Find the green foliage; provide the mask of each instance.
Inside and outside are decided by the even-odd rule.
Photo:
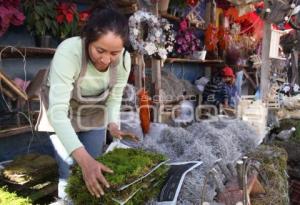
[[[76,166],[73,170],[71,175],[69,178],[66,191],[75,204],[86,204],[88,201],[90,205],[106,204],[104,205],[118,204],[111,199],[114,198],[124,200],[135,192],[138,191],[136,195],[127,203],[128,205],[139,204],[155,196],[159,192],[165,176],[168,170],[168,166],[164,165],[159,168],[143,180],[121,191],[117,190],[122,186],[128,184],[147,173],[160,162],[165,161],[165,157],[162,155],[148,152],[138,149],[115,149],[114,151],[110,152],[96,159],[111,168],[114,172],[114,174],[105,174],[106,179],[110,182],[111,188],[105,190],[105,195],[99,199],[89,194],[84,182],[80,167]]]
[[[0,205],[31,205],[32,203],[30,199],[21,197],[19,196],[15,193],[11,193],[4,187],[0,187]]]
[[[26,25],[28,30],[33,34],[40,37],[41,36],[49,35],[56,36],[58,32],[58,25],[56,21],[56,8],[57,4],[56,0],[23,0],[22,2],[26,18]]]
[[[174,8],[184,9],[187,5],[185,0],[170,0],[170,4],[169,2],[170,7],[176,7]]]

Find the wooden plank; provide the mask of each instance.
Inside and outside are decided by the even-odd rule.
[[[22,90],[7,76],[0,70],[0,79],[3,87],[4,85],[2,84],[5,84],[13,91],[19,96],[25,100],[28,100],[28,97],[26,93]]]
[[[200,60],[196,59],[180,58],[167,58],[165,62],[168,63],[190,63],[207,64],[224,64],[224,61],[222,60],[217,60],[219,59],[213,60]]]
[[[0,45],[0,50],[3,50],[2,58],[12,58],[21,57],[21,56],[17,51],[16,49],[17,49],[24,55],[26,55],[26,57],[39,57],[37,58],[43,57],[48,58],[53,56],[56,50],[55,48],[50,48],[32,47],[18,47],[17,46],[15,50],[14,47],[2,45],[1,47]],[[6,49],[4,50],[2,49]]]
[[[271,24],[267,22],[264,22],[263,40],[262,47],[262,65],[261,70],[260,89],[261,97],[264,102],[268,101],[267,100],[267,96],[270,84],[270,71],[271,65],[269,57],[271,40]],[[266,8],[268,8],[268,0],[264,0],[265,9]]]
[[[0,84],[0,92],[3,92],[4,96],[5,94],[9,99],[13,101],[17,100],[17,97],[10,91],[5,88]]]
[[[246,70],[247,69],[243,69],[244,74],[246,78],[250,83],[250,84],[255,90],[257,87],[257,86],[253,79],[251,78],[249,74]]]
[[[31,127],[28,125],[26,126],[19,127],[4,129],[5,130],[0,130],[0,138],[8,137],[14,135],[25,133],[31,131]]]

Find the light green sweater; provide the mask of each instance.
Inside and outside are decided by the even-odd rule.
[[[69,103],[75,80],[78,78],[81,68],[82,54],[82,46],[80,37],[72,37],[62,42],[58,47],[52,61],[48,81],[48,85],[50,85],[49,98],[49,108],[47,114],[49,120],[56,134],[66,149],[69,155],[76,149],[83,146],[71,124],[70,118],[68,118]],[[112,122],[119,123],[120,107],[122,98],[123,90],[127,82],[129,75],[131,66],[131,62],[129,53],[126,53],[125,58],[125,63],[126,71],[123,66],[123,58],[121,53],[119,64],[117,67],[116,83],[111,92],[106,103],[108,118],[108,123]],[[109,80],[109,71],[103,72],[99,72],[89,60],[87,68],[87,71],[80,85],[82,96],[93,96],[97,95],[108,86]]]

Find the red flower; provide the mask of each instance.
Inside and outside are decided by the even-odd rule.
[[[56,20],[59,24],[63,23],[64,19],[64,15],[61,14],[61,15],[56,16]]]
[[[79,16],[79,20],[80,22],[84,22],[87,21],[90,15],[91,14],[87,11],[82,11],[84,12],[80,12]]]
[[[189,5],[193,7],[197,5],[198,1],[199,0],[186,0],[186,3]]]
[[[66,15],[66,19],[68,23],[72,23],[73,19],[73,14],[71,13],[67,13]]]
[[[69,24],[73,22],[74,17],[74,13],[75,13],[77,8],[75,3],[60,3],[57,8],[57,12],[58,14],[56,18],[58,23],[63,23],[64,19]]]

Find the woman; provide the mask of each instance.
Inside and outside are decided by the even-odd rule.
[[[104,194],[104,187],[110,187],[103,174],[103,172],[113,173],[109,168],[93,159],[102,154],[102,148],[105,140],[106,126],[112,136],[120,138],[125,134],[119,128],[119,114],[123,90],[127,82],[130,71],[131,62],[129,53],[124,48],[128,38],[128,26],[127,19],[122,15],[111,8],[107,8],[102,10],[98,10],[93,13],[86,24],[80,37],[72,37],[62,42],[58,47],[51,64],[50,71],[45,80],[42,90],[41,101],[42,99],[42,108],[38,124],[38,130],[43,131],[53,131],[65,149],[68,155],[72,157],[78,164],[81,167],[86,185],[90,193],[97,197]],[[69,166],[58,145],[54,142],[54,146],[57,152],[57,158],[59,166],[59,179],[58,196],[63,199],[67,196],[64,191],[69,173]]]

